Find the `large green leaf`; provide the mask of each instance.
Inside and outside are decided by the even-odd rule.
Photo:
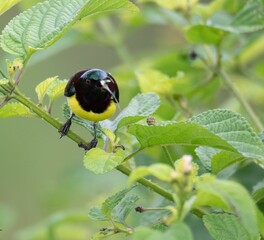
[[[132,134],[136,137],[140,144],[142,149],[153,146],[162,145],[175,145],[192,146],[196,147],[201,146],[209,146],[221,149],[227,149],[225,150],[235,151],[235,149],[229,144],[218,136],[201,126],[195,123],[189,122],[175,122],[170,124],[159,126],[148,126],[136,124],[132,125],[127,131]]]
[[[253,130],[245,118],[240,115],[229,110],[219,109],[211,110],[198,115],[189,120],[190,122],[194,122],[204,127],[210,131],[223,139],[240,153],[242,156],[255,159],[262,164],[264,163],[264,145],[257,134]]]
[[[235,240],[251,240],[255,239],[256,240],[260,238],[256,237],[251,237],[250,235],[239,221],[237,217],[231,214],[212,214],[208,215],[204,215],[203,220],[207,229],[214,238],[214,239]]]
[[[134,11],[138,9],[128,0],[110,0],[106,1],[94,0],[49,0],[44,2],[39,3],[30,9],[18,15],[10,21],[3,31],[1,37],[1,46],[6,52],[20,56],[25,59],[38,50],[44,49],[51,45],[63,35],[74,23],[83,18],[92,15],[121,9]]]
[[[195,201],[193,205],[193,208],[204,206],[210,206],[222,209],[226,212],[232,213],[236,216],[243,227],[253,239],[257,239],[258,235],[258,224],[256,207],[253,200],[249,194],[243,186],[237,183],[232,181],[222,180],[218,180],[213,177],[209,176],[204,176],[199,179],[196,185],[197,192],[197,196]]]

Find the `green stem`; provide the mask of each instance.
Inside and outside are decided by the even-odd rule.
[[[150,189],[167,199],[171,201],[173,201],[173,197],[171,193],[165,189],[150,181],[145,178],[141,178],[137,181],[146,187]],[[128,176],[131,174],[131,170],[125,166],[124,165],[120,165],[116,167],[116,169]]]
[[[252,108],[241,93],[240,92],[235,86],[227,74],[226,74],[223,70],[218,72],[219,75],[222,79],[226,85],[232,92],[243,107],[251,119],[255,126],[259,131],[263,131],[264,130],[264,126],[263,125],[256,114],[255,113]]]
[[[207,61],[200,57],[200,58],[208,68],[212,71],[214,77],[214,75],[216,75],[220,76],[225,85],[226,85],[234,95],[246,112],[250,118],[252,122],[259,131],[263,131],[264,130],[264,126],[255,113],[252,108],[244,97],[240,92],[235,86],[229,77],[224,70],[220,70],[222,69],[222,59],[221,42],[220,42],[217,47],[217,56],[216,63],[214,67],[209,66],[207,62]]]
[[[108,18],[103,18],[99,23],[108,41],[107,43],[116,50],[116,51],[118,55],[124,63],[132,69],[134,68],[132,67],[134,62],[131,56],[124,45],[123,42],[122,35],[121,37],[120,31],[117,31],[116,27],[114,27],[110,19]]]
[[[7,79],[7,76],[4,74],[2,70],[0,70],[0,74],[5,78]]]
[[[168,159],[171,166],[174,167],[174,162],[169,151],[167,146],[162,146],[162,148],[164,152]]]
[[[57,129],[59,130],[60,129],[62,125],[59,121],[55,119],[49,114],[45,111],[40,108],[35,104],[23,95],[16,89],[14,91],[15,95],[12,97],[26,106],[39,116],[39,117],[43,119],[47,122],[49,123]],[[79,136],[77,134],[70,130],[67,135],[68,137],[77,143],[79,143],[81,142],[85,143],[85,140],[84,140]]]

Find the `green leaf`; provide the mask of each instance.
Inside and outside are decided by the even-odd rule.
[[[0,16],[5,12],[11,8],[16,4],[21,1],[19,0],[1,0],[0,9]]]
[[[146,227],[139,227],[135,229],[135,232],[132,236],[131,240],[158,240],[162,239],[162,233],[157,230],[154,230],[150,228]]]
[[[125,157],[125,154],[123,150],[119,148],[117,150],[115,153],[110,153],[98,148],[94,148],[90,150],[89,150],[84,157],[83,162],[84,160],[84,166],[91,171],[97,174],[102,174],[110,171],[120,164],[121,164]]]
[[[0,79],[0,85],[3,85],[8,84],[9,80],[5,78],[1,78],[3,79]]]
[[[158,95],[154,93],[148,92],[150,93],[137,94],[129,103],[127,107],[122,110],[122,111],[113,121],[107,120],[101,122],[101,126],[104,128],[107,128],[113,131],[117,130],[116,129],[129,124],[134,123],[150,115],[156,111],[160,105],[160,100]]]
[[[216,174],[228,167],[237,162],[240,162],[247,159],[240,154],[236,152],[224,151],[222,151],[218,149],[207,147],[202,147],[196,148],[195,151],[201,162],[206,169],[214,174]]]
[[[245,160],[248,159],[244,157],[240,154],[235,152],[223,151],[221,151],[217,153],[212,157],[212,163],[211,161],[212,167],[212,173],[215,174],[216,174],[228,167],[238,162],[240,162]]]
[[[264,1],[262,0],[249,0],[245,5],[235,16],[231,23],[231,26],[236,32],[241,33],[257,31],[264,28]]]
[[[157,70],[152,69],[148,69],[137,73],[136,75],[138,79],[141,92],[154,92],[162,95],[166,95],[171,94],[171,90],[174,82],[175,82],[175,78],[171,78],[167,75]]]
[[[264,178],[263,180],[259,182],[255,185],[253,189],[253,193],[252,196],[255,201],[257,204],[262,206],[262,207],[264,211]]]
[[[163,239],[170,240],[191,240],[193,239],[191,231],[189,227],[184,223],[176,223],[172,225],[164,232],[161,232],[156,230],[150,229],[152,228],[142,227],[136,228],[135,232],[132,237],[131,240],[139,240],[137,239],[144,240],[159,240]]]
[[[195,25],[187,29],[187,30],[185,35],[188,41],[189,40],[191,42],[201,44],[213,44],[218,45],[226,35],[228,32],[225,30],[215,26],[201,25]]]
[[[258,237],[258,225],[256,207],[251,197],[248,192],[244,189],[242,185],[232,181],[222,180],[218,180],[211,176],[205,175],[206,176],[200,177],[196,185],[197,192],[197,196],[195,201],[192,207],[194,208],[204,206],[209,206],[222,209],[226,212],[232,213],[237,216],[239,221],[248,233],[254,239]]]
[[[243,156],[248,158],[252,158],[256,160],[262,164],[264,163],[264,146],[262,142],[258,136],[253,130],[245,118],[240,115],[229,110],[219,109],[211,110],[198,115],[190,119],[190,122],[194,122],[204,127],[215,134],[223,139],[234,148]]]
[[[25,59],[30,57],[35,52],[39,50],[44,49],[51,45],[56,41],[76,22],[87,16],[118,10],[125,10],[136,11],[137,9],[130,1],[124,0],[123,1],[117,0],[99,1],[101,0],[49,0],[38,4],[18,15],[10,21],[3,31],[1,37],[1,46],[6,52],[20,56]]]
[[[206,170],[211,171],[212,167],[211,166],[211,160],[214,155],[219,152],[219,150],[214,148],[201,146],[201,147],[196,148],[195,151],[196,154],[199,158],[201,162],[206,169]]]
[[[119,204],[121,200],[125,198],[126,194],[132,190],[135,186],[131,186],[133,187],[127,188],[119,192],[114,195],[107,198],[103,203],[101,209],[102,214],[103,214],[108,217],[111,217],[112,210]]]
[[[169,166],[165,164],[159,163],[155,164],[153,164],[149,166],[141,166],[132,171],[132,172],[129,177],[128,182],[128,184],[132,184],[130,183],[137,181],[138,179],[143,177],[147,175],[152,175],[161,180],[166,182],[170,182],[172,179],[172,172],[175,170]]]
[[[1,107],[0,110],[0,118],[16,117],[21,116],[25,116],[30,117],[34,116],[32,112],[27,107],[20,103],[8,103]]]
[[[163,235],[163,239],[170,240],[191,240],[193,239],[192,234],[190,228],[184,223],[180,222],[178,223],[172,224],[168,229]]]
[[[235,149],[229,144],[218,136],[203,127],[191,122],[176,122],[161,126],[147,126],[136,124],[132,125],[128,130],[128,132],[134,135],[137,139],[141,145],[141,149],[153,146],[164,145],[172,145],[170,144],[178,145],[198,147],[199,146],[208,146],[231,151],[235,151]]]
[[[209,232],[212,236],[214,239],[235,240],[247,240],[260,239],[256,236],[257,237],[251,237],[250,235],[242,225],[237,217],[231,214],[211,214],[209,215],[205,215],[203,218],[204,223]]]
[[[126,196],[121,200],[117,206],[113,209],[112,214],[114,220],[119,222],[123,224],[125,224],[125,221],[132,209],[133,210],[135,208],[135,204],[139,199],[140,198],[136,195],[132,194],[133,195]]]
[[[46,95],[49,88],[52,84],[53,82],[58,80],[58,77],[56,76],[48,78],[47,79],[43,81],[39,84],[36,86],[35,90],[37,94],[40,105],[41,104],[43,103],[43,99],[45,95]]]
[[[64,92],[64,90],[68,81],[69,80],[63,80],[55,79],[48,88],[47,90],[47,94],[49,97],[52,103],[54,101],[59,97],[62,96]]]
[[[98,206],[94,206],[96,207],[93,207],[89,210],[88,215],[89,218],[93,220],[100,221],[106,221],[111,220],[101,212],[101,208]]]

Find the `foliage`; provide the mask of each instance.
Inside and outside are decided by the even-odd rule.
[[[230,5],[228,0],[216,0],[206,4],[198,1],[178,1],[142,0],[137,2],[141,13],[139,15],[137,6],[127,0],[79,0],[46,0],[21,13],[12,19],[3,30],[0,39],[0,45],[3,51],[19,58],[6,60],[6,69],[1,69],[0,90],[0,118],[24,116],[44,120],[55,128],[60,129],[62,124],[52,113],[53,104],[63,93],[67,80],[62,80],[57,76],[47,78],[35,87],[37,104],[25,96],[19,89],[24,72],[28,67],[28,63],[36,52],[47,49],[57,41],[74,25],[76,33],[81,36],[92,35],[91,39],[113,47],[124,63],[114,68],[114,75],[124,79],[125,88],[120,82],[120,92],[129,95],[139,90],[141,91],[128,101],[126,106],[114,119],[100,122],[97,129],[100,140],[98,147],[86,152],[83,158],[84,167],[96,174],[104,174],[115,169],[128,176],[128,187],[107,198],[101,205],[90,209],[88,215],[93,221],[103,221],[106,225],[93,235],[91,239],[102,239],[115,235],[134,240],[139,239],[195,239],[188,217],[193,214],[197,216],[214,239],[234,239],[255,240],[264,238],[264,185],[262,180],[253,179],[255,186],[246,186],[241,177],[235,181],[233,177],[242,169],[253,165],[259,167],[263,173],[264,164],[263,119],[262,107],[263,97],[263,60],[258,59],[263,53],[263,40],[262,33],[264,26],[263,14],[264,0],[235,1]],[[182,46],[140,60],[134,59],[124,43],[130,32],[153,23],[179,30],[183,41]],[[67,215],[66,211],[61,217],[51,216],[49,226],[42,225],[42,234],[36,226],[20,239],[39,239],[39,234],[45,239],[55,239],[56,235],[55,230],[57,225],[65,225],[61,240],[66,234],[67,224],[73,225],[80,220],[86,226],[81,229],[88,228],[86,216],[74,213]],[[135,194],[138,184],[130,186],[133,182],[137,182],[158,194],[164,201],[157,206],[135,206],[136,202],[147,197],[147,193]],[[75,116],[72,121],[92,133],[93,127],[91,123]],[[93,30],[89,33],[81,27],[81,22],[95,15]],[[134,209],[143,216],[147,216],[144,225],[138,221],[132,221]],[[85,142],[77,133],[71,131],[66,135],[76,143]],[[0,10],[0,15],[18,1],[9,1]],[[64,104],[63,112],[66,119],[70,114],[68,106]],[[72,234],[77,237],[81,230],[74,229]],[[104,16],[117,11],[119,16]],[[250,79],[261,79],[256,83]]]

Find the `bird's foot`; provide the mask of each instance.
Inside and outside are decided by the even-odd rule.
[[[96,147],[98,142],[98,140],[99,139],[95,138],[90,142],[91,143],[85,144],[81,142],[77,145],[81,148],[83,148],[87,151],[89,151],[91,149]]]
[[[66,124],[63,124],[61,128],[60,128],[58,132],[61,134],[60,138],[61,138],[66,135],[67,135],[68,132],[70,128],[71,124],[72,123],[71,118],[69,119],[64,123]]]

